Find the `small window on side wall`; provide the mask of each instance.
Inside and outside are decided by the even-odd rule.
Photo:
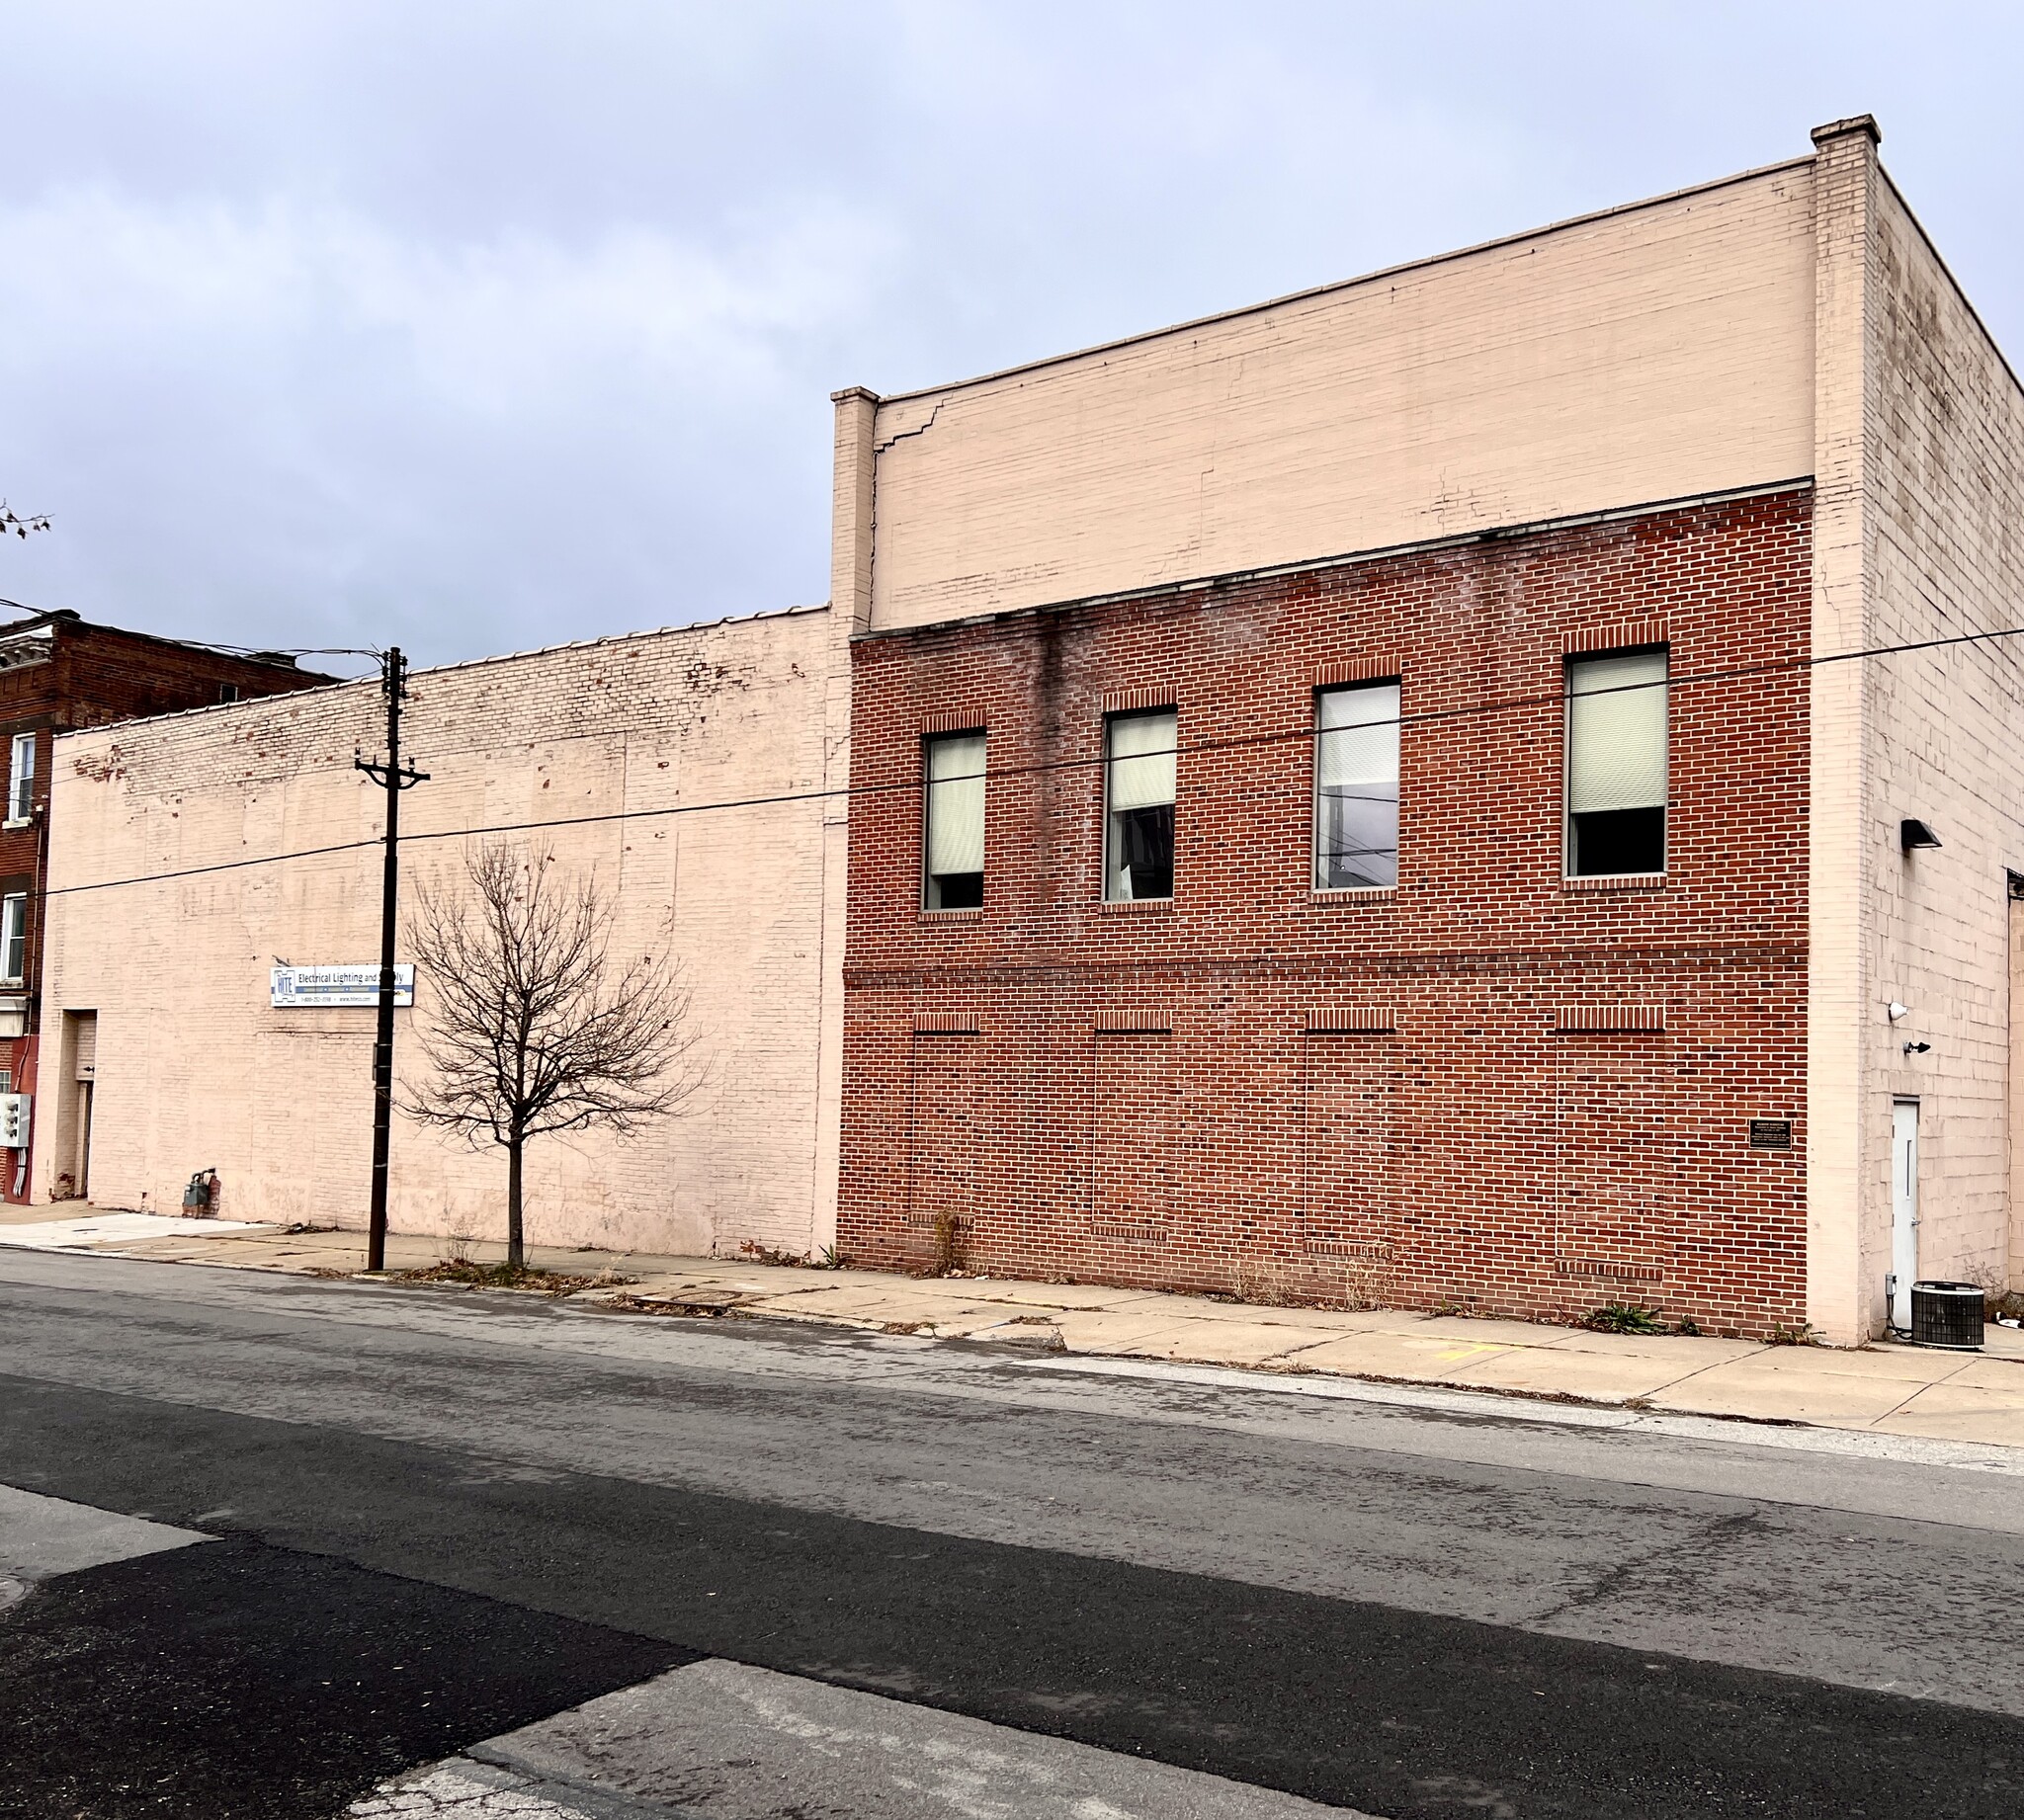
[[[19,987],[25,980],[27,926],[27,898],[25,894],[10,894],[0,899],[0,984]]]
[[[981,731],[932,737],[925,742],[924,907],[930,911],[978,908],[983,904],[986,737]]]
[[[1111,901],[1169,899],[1173,894],[1175,823],[1177,713],[1171,709],[1150,712],[1113,715],[1106,725],[1106,847],[1105,897]]]
[[[1320,691],[1316,698],[1314,887],[1320,891],[1396,885],[1399,816],[1399,685],[1393,681]]]
[[[7,818],[15,821],[28,820],[33,813],[36,759],[36,734],[31,732],[14,735],[11,740]]]
[[[1663,648],[1569,658],[1567,662],[1565,869],[1569,876],[1655,874],[1665,871],[1668,776],[1668,654]]]

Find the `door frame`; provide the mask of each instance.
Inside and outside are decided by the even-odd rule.
[[[1898,1096],[1893,1099],[1893,1130],[1891,1150],[1892,1221],[1891,1273],[1898,1279],[1889,1311],[1890,1325],[1908,1332],[1910,1325],[1910,1290],[1918,1272],[1919,1237],[1920,1101],[1913,1096]]]

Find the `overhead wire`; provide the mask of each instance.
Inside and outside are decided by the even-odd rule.
[[[759,795],[446,828],[403,831],[402,843],[436,842],[828,801],[844,798],[922,792],[926,779],[783,791]],[[1610,695],[1691,687],[2024,637],[2022,625],[1837,652],[1729,666],[1583,693],[1584,702]],[[383,836],[114,878],[43,888],[42,898],[181,879],[381,848]],[[1364,725],[1408,727],[1565,704],[1568,697],[1562,689],[1398,714]],[[1177,743],[1174,747],[1134,757],[1191,756],[1317,739],[1323,729],[1310,725]],[[1110,762],[1102,753],[996,768],[941,782],[966,781],[980,776],[995,782],[1097,767]]]

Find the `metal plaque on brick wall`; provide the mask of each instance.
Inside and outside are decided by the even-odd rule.
[[[341,1007],[373,1007],[378,1005],[380,969],[377,963],[350,965],[277,966],[271,970],[271,1005],[275,1008],[303,1009]],[[397,963],[394,968],[394,1005],[398,1008],[413,1007],[414,968],[411,963]]]
[[[1789,1150],[1793,1141],[1792,1120],[1784,1118],[1752,1118],[1749,1122],[1749,1144],[1751,1148]]]

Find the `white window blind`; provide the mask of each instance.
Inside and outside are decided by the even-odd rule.
[[[1657,650],[1580,658],[1569,663],[1567,785],[1569,812],[1578,815],[1602,811],[1664,807],[1667,793],[1667,653]]]
[[[927,869],[930,875],[978,873],[984,870],[984,825],[986,739],[982,733],[933,739],[928,746]]]
[[[1320,746],[1317,775],[1324,788],[1375,787],[1372,793],[1396,796],[1399,760],[1399,690],[1396,684],[1331,690],[1319,698]]]
[[[1112,812],[1173,804],[1175,798],[1177,715],[1171,712],[1115,717],[1109,724],[1109,806]]]

